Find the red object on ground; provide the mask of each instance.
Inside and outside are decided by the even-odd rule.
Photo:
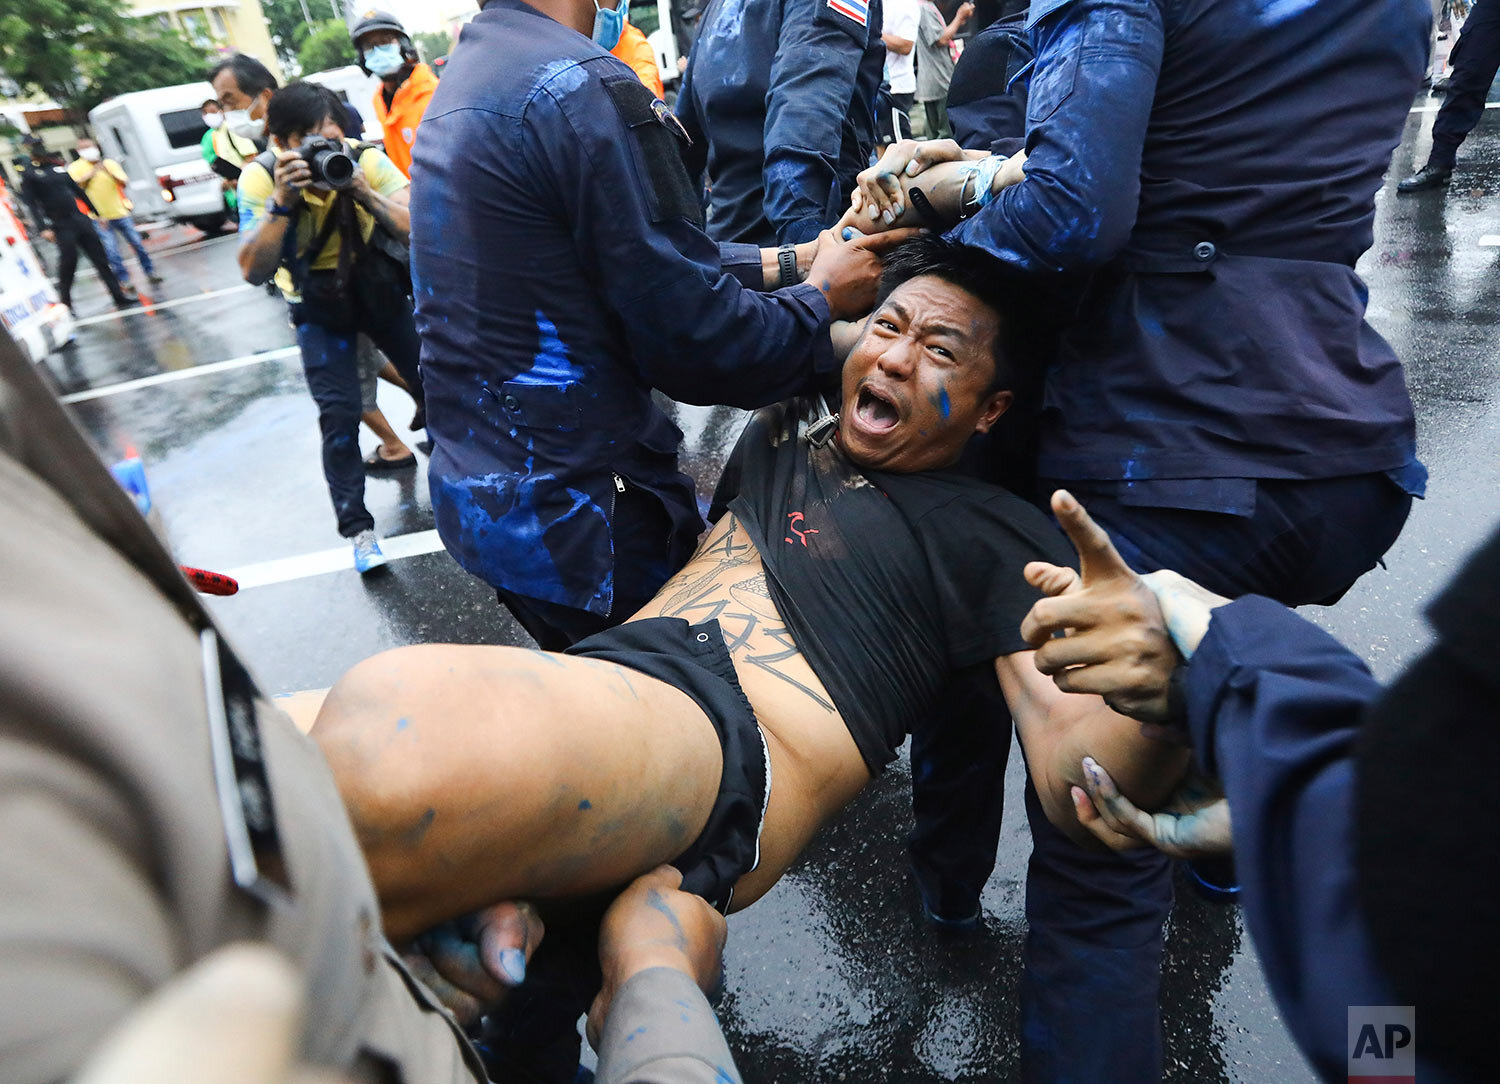
[[[225,575],[187,566],[179,566],[197,591],[201,593],[224,596],[234,595],[239,591],[239,585],[236,580]]]

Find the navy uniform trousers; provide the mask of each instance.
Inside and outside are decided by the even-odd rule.
[[[1453,166],[1458,148],[1483,115],[1489,90],[1500,68],[1500,0],[1476,0],[1449,57],[1451,71],[1445,100],[1434,121],[1430,163],[1449,168]]]

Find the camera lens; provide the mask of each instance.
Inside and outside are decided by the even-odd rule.
[[[311,164],[313,173],[329,186],[336,189],[348,187],[352,181],[355,165],[351,157],[342,151],[334,149],[325,149],[317,151]]]

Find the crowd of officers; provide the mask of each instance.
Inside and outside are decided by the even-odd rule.
[[[880,251],[913,225],[940,231],[1034,277],[1052,324],[1015,418],[973,456],[972,470],[1037,499],[1063,485],[1080,496],[1125,564],[1139,574],[1174,569],[1221,600],[1255,594],[1291,606],[1335,601],[1390,548],[1425,482],[1401,363],[1368,324],[1355,261],[1371,245],[1374,199],[1427,66],[1429,0],[1225,4],[1210,0],[1036,0],[979,31],[960,58],[943,111],[956,139],[876,146],[886,56],[881,0],[714,0],[699,13],[675,111],[615,54],[633,28],[610,0],[487,0],[437,82],[394,17],[369,11],[352,28],[362,67],[374,75],[385,149],[350,140],[339,100],[310,83],[279,87],[263,66],[237,55],[215,68],[214,168],[235,182],[245,278],[276,282],[288,301],[322,428],[324,469],[339,524],[363,573],[384,563],[363,498],[357,334],[373,339],[426,411],[432,505],[443,542],[545,648],[561,648],[627,617],[685,561],[703,527],[698,496],[676,461],[681,434],[651,395],[752,408],[827,385],[872,298]],[[152,633],[100,664],[140,689],[142,727],[81,736],[90,704],[48,716],[61,738],[130,762],[124,780],[91,778],[100,810],[175,774],[148,738],[170,724],[175,750],[212,746],[221,728],[259,724],[258,749],[229,757],[229,771],[270,783],[277,817],[224,837],[187,808],[244,813],[210,772],[139,812],[139,853],[123,843],[107,963],[128,976],[85,1007],[83,1026],[18,1055],[0,1044],[19,1081],[67,1076],[140,998],[229,940],[266,940],[289,952],[310,992],[299,1057],[358,1074],[381,1062],[411,1081],[483,1075],[472,1049],[383,944],[366,876],[326,778],[212,631],[212,624],[59,423],[51,458],[89,476],[81,489],[29,449],[21,461],[41,478],[31,514],[63,527],[121,613],[149,613]],[[1154,1081],[1163,1072],[1158,997],[1172,863],[1159,849],[1096,853],[1039,831],[1029,872],[1020,1047],[1026,1080]],[[1008,736],[999,692],[960,691],[914,740],[913,872],[931,920],[972,928],[995,854]],[[605,947],[620,1021],[606,1024],[601,1079],[737,1080],[701,994],[724,934],[658,876],[654,897],[700,937],[676,957],[629,969],[628,934]],[[1411,986],[1371,965],[1366,935],[1332,936],[1309,958],[1306,937],[1351,882],[1354,858],[1332,837],[1318,859],[1349,874],[1295,885],[1300,905],[1251,915],[1271,985],[1320,1075],[1338,1077],[1346,1051],[1329,1021],[1372,989],[1411,1001]],[[27,656],[61,688],[44,643],[76,644],[97,621],[81,582],[13,539],[30,583],[68,582]],[[1276,896],[1278,804],[1299,802],[1292,782],[1235,822],[1234,848],[1256,857],[1253,888]],[[1310,1005],[1301,984],[1311,957],[1332,1004]],[[207,677],[209,708],[185,709],[176,697]],[[470,953],[474,967],[500,959],[493,943]],[[1232,869],[1200,867],[1200,879],[1233,878]]]

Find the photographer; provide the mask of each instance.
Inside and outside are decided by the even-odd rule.
[[[419,346],[412,316],[405,252],[409,234],[408,180],[379,149],[343,141],[338,103],[330,91],[315,84],[298,81],[273,94],[265,114],[272,148],[245,166],[238,186],[242,239],[238,260],[246,280],[257,285],[273,277],[289,302],[309,389],[319,408],[324,468],[341,535],[353,541],[355,568],[362,574],[385,564],[363,496],[365,470],[358,444],[361,398],[356,346],[357,332],[367,335],[390,359],[420,404]]]

